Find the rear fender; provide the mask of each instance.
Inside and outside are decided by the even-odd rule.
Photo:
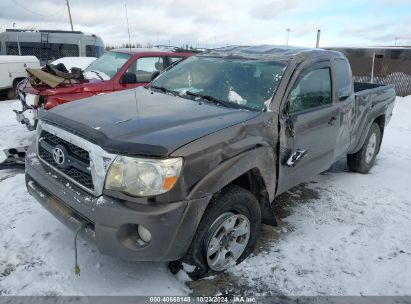
[[[360,138],[359,139],[357,143],[354,147],[354,149],[351,149],[349,153],[349,154],[353,154],[359,151],[362,147],[363,146],[369,131],[373,122],[375,122],[377,118],[385,114],[383,110],[382,112],[374,113],[367,118],[368,120],[367,124],[366,124],[365,128],[362,129]],[[381,130],[381,137],[383,134],[384,125]],[[381,139],[382,141],[382,136]]]

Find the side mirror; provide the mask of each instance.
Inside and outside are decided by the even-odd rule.
[[[160,71],[154,71],[151,76],[151,80],[149,81],[153,81],[156,77],[157,78],[160,73]]]
[[[342,89],[341,89],[337,91],[337,98],[339,101],[343,101],[349,98],[352,94],[352,87],[347,87]]]
[[[129,72],[125,72],[123,76],[121,77],[120,82],[122,84],[128,84],[137,83],[137,78],[136,74]]]
[[[348,99],[349,96],[345,95],[338,98],[339,101],[346,101],[344,100]]]

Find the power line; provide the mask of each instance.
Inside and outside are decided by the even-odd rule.
[[[44,17],[50,17],[45,15],[44,15],[37,12],[33,11],[32,10],[27,8],[19,3],[15,0],[10,0],[20,7],[29,12],[33,14],[38,15]]]
[[[45,15],[34,11],[26,7],[15,0],[10,0],[21,8],[33,14],[48,18],[49,18],[54,15],[56,15],[56,13],[61,12],[61,9],[60,9],[49,15]]]

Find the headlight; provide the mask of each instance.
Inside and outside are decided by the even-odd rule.
[[[182,158],[156,159],[137,158],[122,156],[118,156],[113,162],[110,167],[106,177],[105,188],[107,189],[119,191],[135,196],[151,196],[160,194],[169,191],[175,184],[180,174],[183,161]]]

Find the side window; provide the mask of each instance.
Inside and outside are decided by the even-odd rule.
[[[352,75],[349,64],[348,62],[342,59],[335,59],[334,63],[336,80],[335,78],[337,91],[341,94],[346,95],[351,93],[352,91],[353,84],[352,79]]]
[[[161,71],[165,68],[164,66],[164,62],[163,57],[142,57],[144,58],[139,58],[135,64],[131,65],[128,71],[129,72],[133,72],[136,74],[138,83],[139,82],[150,82],[153,72],[157,71]],[[130,69],[134,69],[134,71],[130,71]]]
[[[332,103],[332,95],[330,71],[329,67],[313,70],[305,74],[291,92],[288,98],[288,111],[290,114],[314,108]]]

